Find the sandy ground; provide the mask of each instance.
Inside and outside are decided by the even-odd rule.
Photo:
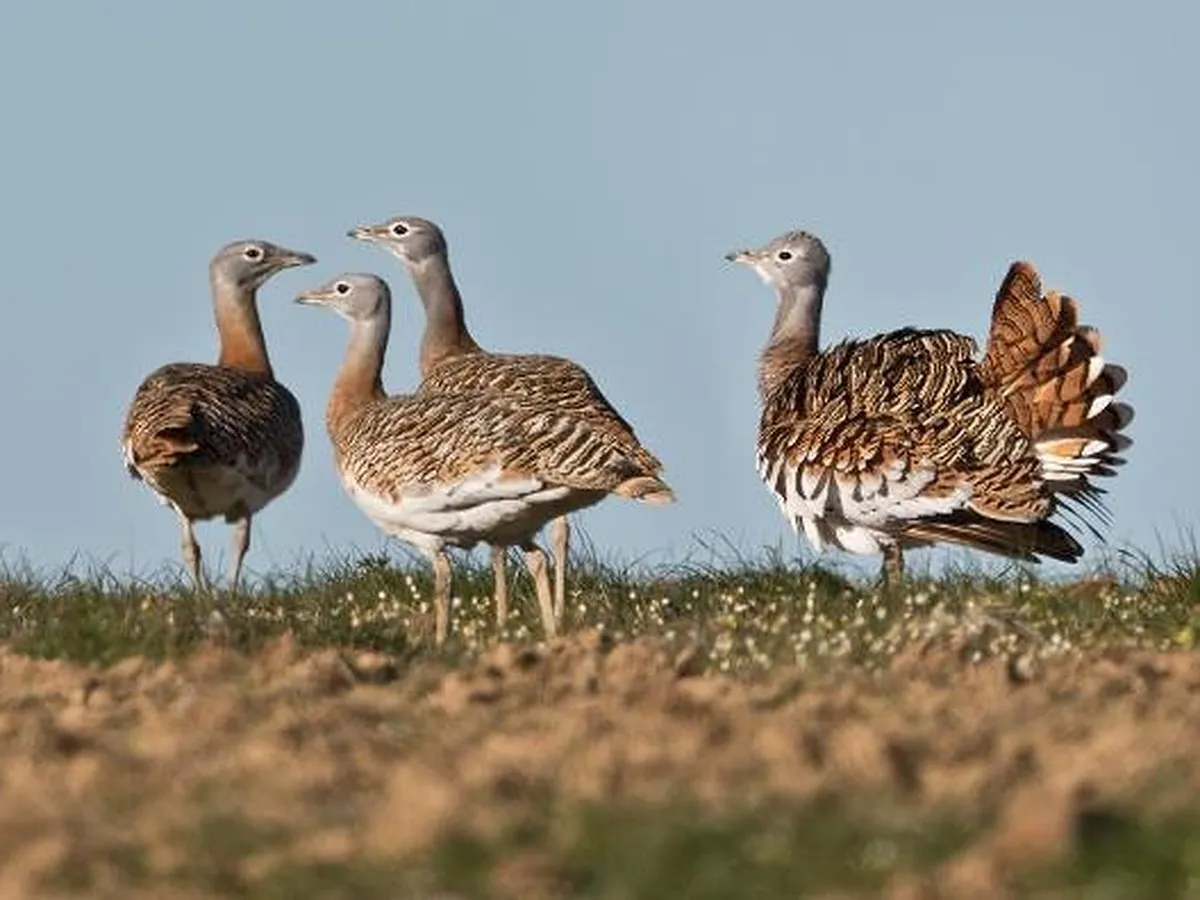
[[[1200,788],[1200,655],[1114,652],[1046,663],[999,659],[969,663],[964,648],[943,640],[898,655],[886,672],[871,674],[849,667],[816,675],[784,670],[752,683],[703,674],[702,661],[646,640],[610,646],[596,634],[582,634],[538,650],[503,645],[459,671],[420,663],[401,672],[383,655],[300,651],[285,637],[253,657],[209,647],[182,661],[153,664],[131,658],[105,671],[0,653],[0,900],[34,896],[204,896],[153,886],[197,866],[197,847],[226,839],[244,820],[289,836],[237,855],[238,878],[252,880],[284,862],[417,854],[453,828],[488,833],[527,816],[534,798],[655,801],[686,794],[720,811],[774,797],[881,796],[907,810],[997,808],[1000,814],[961,852],[927,875],[897,875],[889,886],[892,896],[1003,896],[1007,873],[1059,855],[1133,790],[1168,773],[1174,796]],[[536,896],[555,893],[515,864],[511,893]]]

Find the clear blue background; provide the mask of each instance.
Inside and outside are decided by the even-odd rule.
[[[750,272],[723,263],[724,252],[802,226],[823,235],[835,260],[824,325],[825,341],[912,324],[951,327],[984,337],[994,289],[1012,258],[1034,260],[1048,285],[1073,294],[1131,376],[1126,396],[1138,409],[1131,462],[1112,484],[1113,542],[1151,548],[1196,524],[1197,289],[1199,6],[1184,3],[1044,2],[1008,3],[603,2],[117,3],[6,3],[0,11],[0,77],[3,125],[0,208],[5,313],[0,345],[5,429],[0,445],[0,544],[42,566],[57,566],[78,555],[142,573],[179,560],[175,518],[122,471],[116,435],[136,383],[160,362],[215,358],[205,267],[224,241],[256,235],[317,254],[318,266],[284,273],[261,292],[260,305],[277,374],[302,398],[310,438],[296,486],[257,518],[249,567],[259,571],[315,554],[381,547],[384,541],[339,489],[320,417],[346,335],[340,320],[290,304],[296,291],[345,269],[378,271],[393,283],[398,304],[386,381],[393,392],[412,388],[421,315],[406,275],[394,259],[342,236],[347,226],[400,213],[424,214],[446,227],[474,335],[492,350],[559,352],[585,364],[666,465],[680,502],[664,510],[613,499],[578,518],[604,553],[678,558],[693,547],[693,535],[719,531],[743,548],[798,545],[754,472],[755,359],[772,319],[772,297]],[[226,528],[201,530],[212,563],[225,553]]]

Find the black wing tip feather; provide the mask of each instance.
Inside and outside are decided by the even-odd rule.
[[[1066,529],[1050,521],[1016,522],[990,519],[969,510],[960,510],[956,512],[923,520],[907,529],[912,537],[952,542],[1001,556],[1029,562],[1038,562],[1043,557],[1069,563],[1076,563],[1084,555],[1084,548]]]

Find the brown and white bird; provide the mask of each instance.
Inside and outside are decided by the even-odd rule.
[[[1133,417],[1132,407],[1113,399],[1127,378],[1124,370],[1103,360],[1099,332],[1079,323],[1077,302],[1053,291],[1043,296],[1037,271],[1027,262],[1013,262],[996,295],[987,346],[981,359],[972,338],[949,331],[907,328],[862,340],[848,340],[822,351],[819,342],[820,312],[830,272],[830,254],[816,235],[794,230],[757,249],[729,253],[727,259],[750,266],[776,292],[778,304],[771,335],[759,358],[758,379],[762,408],[757,447],[757,469],[789,520],[818,551],[828,545],[859,554],[884,553],[884,580],[903,573],[903,549],[947,541],[1027,561],[1045,557],[1074,562],[1084,553],[1074,536],[1050,518],[1067,510],[1095,532],[1085,514],[1108,521],[1094,477],[1112,475],[1131,439],[1121,433]]]
[[[662,463],[640,443],[631,425],[612,406],[583,367],[563,357],[538,354],[503,354],[484,351],[470,334],[466,324],[461,295],[451,270],[446,238],[437,224],[416,216],[397,216],[381,223],[356,227],[347,233],[355,239],[379,245],[401,260],[411,275],[425,311],[426,323],[420,349],[421,390],[443,393],[484,391],[530,409],[559,409],[587,421],[592,428],[602,431],[647,473],[656,476],[662,475]],[[555,615],[561,621],[565,605],[565,574],[569,537],[569,524],[565,515],[556,517],[551,530],[555,561]],[[504,549],[493,546],[492,557],[498,618],[503,621],[507,603]],[[663,485],[640,499],[653,503],[671,503],[674,495]]]
[[[512,403],[488,391],[437,392],[425,386],[413,395],[387,396],[381,376],[390,329],[391,293],[385,281],[371,274],[347,274],[299,295],[297,302],[330,308],[350,322],[350,342],[327,404],[325,419],[341,483],[354,502],[381,530],[414,546],[431,560],[435,575],[436,642],[442,643],[448,631],[451,569],[446,547],[470,548],[480,541],[501,548],[519,546],[535,583],[543,624],[548,637],[557,632],[545,557],[533,537],[551,519],[594,504],[611,493],[644,501],[671,495],[668,487],[631,452],[625,442],[586,417],[552,404]]]
[[[229,578],[230,589],[236,591],[249,542],[252,516],[293,484],[299,467],[304,442],[300,408],[292,393],[275,379],[266,348],[256,304],[256,292],[267,279],[284,269],[316,262],[313,256],[260,240],[241,240],[225,245],[210,262],[210,281],[220,348],[217,364],[172,363],[155,370],[140,384],[127,413],[121,439],[124,462],[131,475],[144,481],[180,518],[183,557],[198,588],[206,589],[200,548],[193,529],[194,521],[222,517],[234,526]]]

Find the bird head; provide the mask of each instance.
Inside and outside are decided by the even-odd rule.
[[[352,322],[368,321],[387,311],[390,304],[390,290],[383,278],[367,273],[344,273],[315,288],[301,292],[296,298],[296,302],[303,305],[322,306],[330,309]]]
[[[397,257],[408,267],[416,267],[428,259],[446,253],[447,247],[442,230],[433,222],[416,216],[396,216],[380,223],[358,226],[348,231],[347,235],[354,239],[379,245]]]
[[[817,286],[822,289],[826,286],[831,268],[830,255],[821,240],[809,232],[798,230],[780,235],[760,248],[734,251],[725,255],[727,260],[749,266],[769,285],[777,289]]]
[[[273,275],[287,268],[315,263],[315,257],[307,253],[291,250],[264,240],[251,239],[231,242],[220,249],[211,262],[210,268],[214,281],[252,291],[258,288]]]

